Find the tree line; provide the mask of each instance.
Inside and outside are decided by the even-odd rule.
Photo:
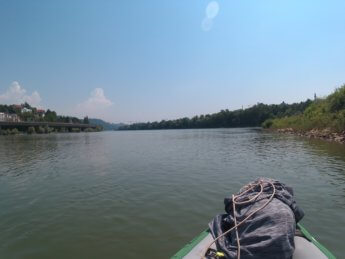
[[[195,116],[191,118],[186,117],[174,120],[165,120],[142,123],[135,123],[128,125],[121,126],[118,130],[142,130],[165,129],[178,129],[201,128],[210,128],[233,127],[250,127],[261,126],[266,120],[302,114],[306,108],[314,102],[309,99],[303,102],[290,104],[283,102],[280,104],[272,104],[270,105],[259,103],[249,108],[230,111],[228,109],[222,110],[218,113]]]

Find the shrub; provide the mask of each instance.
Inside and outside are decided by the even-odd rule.
[[[84,132],[93,132],[96,131],[92,128],[86,128],[85,127]]]
[[[272,126],[273,122],[273,120],[271,119],[267,119],[269,120],[264,121],[262,125],[263,128],[270,128]]]
[[[39,134],[44,134],[45,133],[45,129],[43,127],[39,126],[37,132]]]
[[[35,134],[36,132],[34,127],[29,127],[27,133],[30,134]]]
[[[76,133],[80,132],[80,128],[73,128],[72,127],[71,132]]]
[[[11,130],[10,133],[12,135],[20,134],[19,133],[19,132],[17,128],[15,128]]]
[[[8,130],[2,130],[1,128],[0,133],[0,135],[8,135]]]

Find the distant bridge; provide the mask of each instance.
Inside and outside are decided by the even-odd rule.
[[[90,124],[74,123],[70,123],[50,122],[16,122],[4,121],[0,121],[0,128],[18,128],[37,127],[43,127],[62,128],[70,129],[73,128],[78,128],[82,129],[91,128],[96,129],[97,125]]]

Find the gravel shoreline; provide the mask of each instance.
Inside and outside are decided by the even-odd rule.
[[[314,129],[307,131],[299,131],[292,128],[286,128],[282,129],[277,129],[276,131],[280,133],[297,135],[300,136],[311,138],[322,139],[322,140],[333,141],[340,143],[345,144],[345,130],[341,132],[333,132],[329,129],[317,130],[319,129]]]

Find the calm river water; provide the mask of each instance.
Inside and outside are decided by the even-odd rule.
[[[294,188],[297,202],[304,210],[306,215],[302,222],[308,230],[337,256],[342,257],[345,253],[344,236],[345,230],[345,145],[263,132],[257,129],[202,129],[194,130],[137,131],[21,136],[0,136],[0,258],[168,258],[196,235],[207,227],[208,223],[215,214],[223,212],[223,198],[238,190],[241,186],[260,176],[275,178]]]

